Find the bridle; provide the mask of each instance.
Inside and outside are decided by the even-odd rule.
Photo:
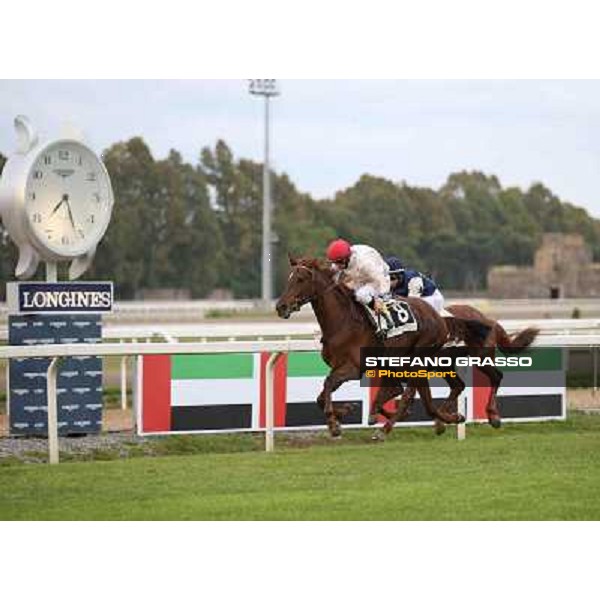
[[[312,293],[306,296],[297,299],[290,305],[290,309],[294,312],[300,310],[300,308],[309,302],[316,300],[317,294],[315,290],[316,274],[316,269],[301,264],[293,266],[294,270],[299,269],[305,269],[311,274]],[[322,292],[323,295],[328,293],[334,289],[338,284],[334,279]]]

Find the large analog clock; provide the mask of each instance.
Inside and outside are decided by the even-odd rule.
[[[39,153],[29,169],[25,190],[25,213],[27,224],[35,244],[44,253],[53,254],[59,258],[80,256],[96,246],[104,234],[109,222],[113,203],[110,181],[103,164],[90,150],[79,142],[66,140],[55,142],[47,146]]]
[[[37,136],[26,117],[21,116],[14,119],[19,143],[17,152],[10,156],[4,167],[0,184],[0,211],[5,228],[19,248],[19,259],[16,270],[17,278],[29,278],[35,273],[40,259],[50,263],[70,261],[69,278],[76,279],[90,266],[96,249],[109,224],[114,200],[109,176],[100,158],[80,139],[67,137],[38,144]]]

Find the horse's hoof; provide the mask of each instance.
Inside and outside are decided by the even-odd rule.
[[[372,414],[370,414],[368,418],[368,425],[372,426],[377,424],[377,416]]]
[[[446,430],[446,426],[442,423],[436,423],[434,426],[434,431],[437,436],[444,434]]]
[[[499,418],[492,418],[488,420],[490,424],[494,429],[500,429],[502,424],[501,421]]]
[[[385,436],[380,433],[382,432],[377,431],[371,436],[371,440],[374,441],[380,442],[385,441]]]

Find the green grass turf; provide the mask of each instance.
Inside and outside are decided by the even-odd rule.
[[[225,436],[217,446],[207,438],[197,437],[191,442],[173,444],[173,452],[181,445],[185,454],[93,462],[67,462],[58,466],[8,464],[0,469],[0,519],[118,519],[141,520],[163,519],[232,520],[244,519],[337,520],[432,520],[536,520],[600,520],[600,416],[573,415],[567,422],[509,425],[498,431],[485,426],[469,426],[467,441],[457,442],[453,430],[437,439],[429,428],[398,429],[386,443],[370,442],[370,431],[345,431],[343,441],[330,441],[320,435],[303,447],[279,435],[279,450],[272,455],[256,451],[257,444],[247,444],[248,436],[231,436],[232,452],[226,452]]]

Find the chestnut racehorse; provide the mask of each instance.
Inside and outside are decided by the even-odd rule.
[[[329,431],[334,438],[341,434],[338,417],[345,415],[351,409],[348,404],[338,408],[333,406],[332,393],[347,381],[361,379],[360,348],[381,346],[366,310],[356,302],[352,291],[345,286],[337,283],[328,264],[316,259],[294,259],[290,257],[291,270],[286,288],[276,305],[278,316],[286,319],[305,304],[310,303],[320,326],[322,334],[322,357],[331,370],[317,399],[318,404],[324,412]],[[443,319],[435,309],[419,298],[404,298],[412,311],[418,326],[417,330],[409,332],[385,341],[384,346],[408,350],[428,348],[437,351],[461,326],[460,319]],[[456,423],[464,421],[464,417],[456,413],[450,413],[434,406],[427,381],[414,382],[427,411],[435,420],[447,423]],[[403,389],[401,383],[396,387],[383,387],[379,389],[372,413],[378,411],[388,417],[393,416],[382,410],[383,404],[388,400],[397,396]],[[476,332],[470,333],[476,337]]]
[[[451,314],[460,319],[466,319],[479,322],[489,327],[489,334],[483,342],[467,330],[464,340],[471,354],[477,355],[475,349],[483,349],[498,348],[505,354],[519,354],[526,350],[533,342],[539,333],[539,328],[527,328],[510,337],[499,322],[486,316],[477,309],[468,305],[452,305],[446,308]],[[500,427],[501,419],[496,400],[496,395],[501,383],[503,376],[502,372],[495,367],[486,365],[475,367],[489,379],[491,386],[491,390],[486,408],[486,413],[490,424],[496,428]]]
[[[464,320],[470,323],[477,322],[488,328],[489,332],[485,338],[477,335],[477,329],[473,334],[473,328],[461,329],[461,337],[468,349],[470,356],[489,355],[490,350],[498,348],[505,354],[519,354],[523,352],[533,343],[539,332],[538,328],[527,328],[512,336],[508,334],[499,322],[486,316],[477,309],[468,305],[451,305],[445,309],[459,319]],[[488,421],[492,427],[497,428],[501,427],[501,417],[497,404],[496,396],[503,377],[502,372],[494,366],[486,365],[474,367],[487,377],[490,382],[491,389],[485,409]],[[416,391],[413,387],[409,387],[400,400],[397,411],[388,418],[384,430],[387,433],[396,421],[401,421],[407,417],[410,405]],[[441,411],[457,411],[456,401],[459,395],[453,394],[442,404]],[[438,433],[443,432],[445,426],[437,419],[434,427]]]

